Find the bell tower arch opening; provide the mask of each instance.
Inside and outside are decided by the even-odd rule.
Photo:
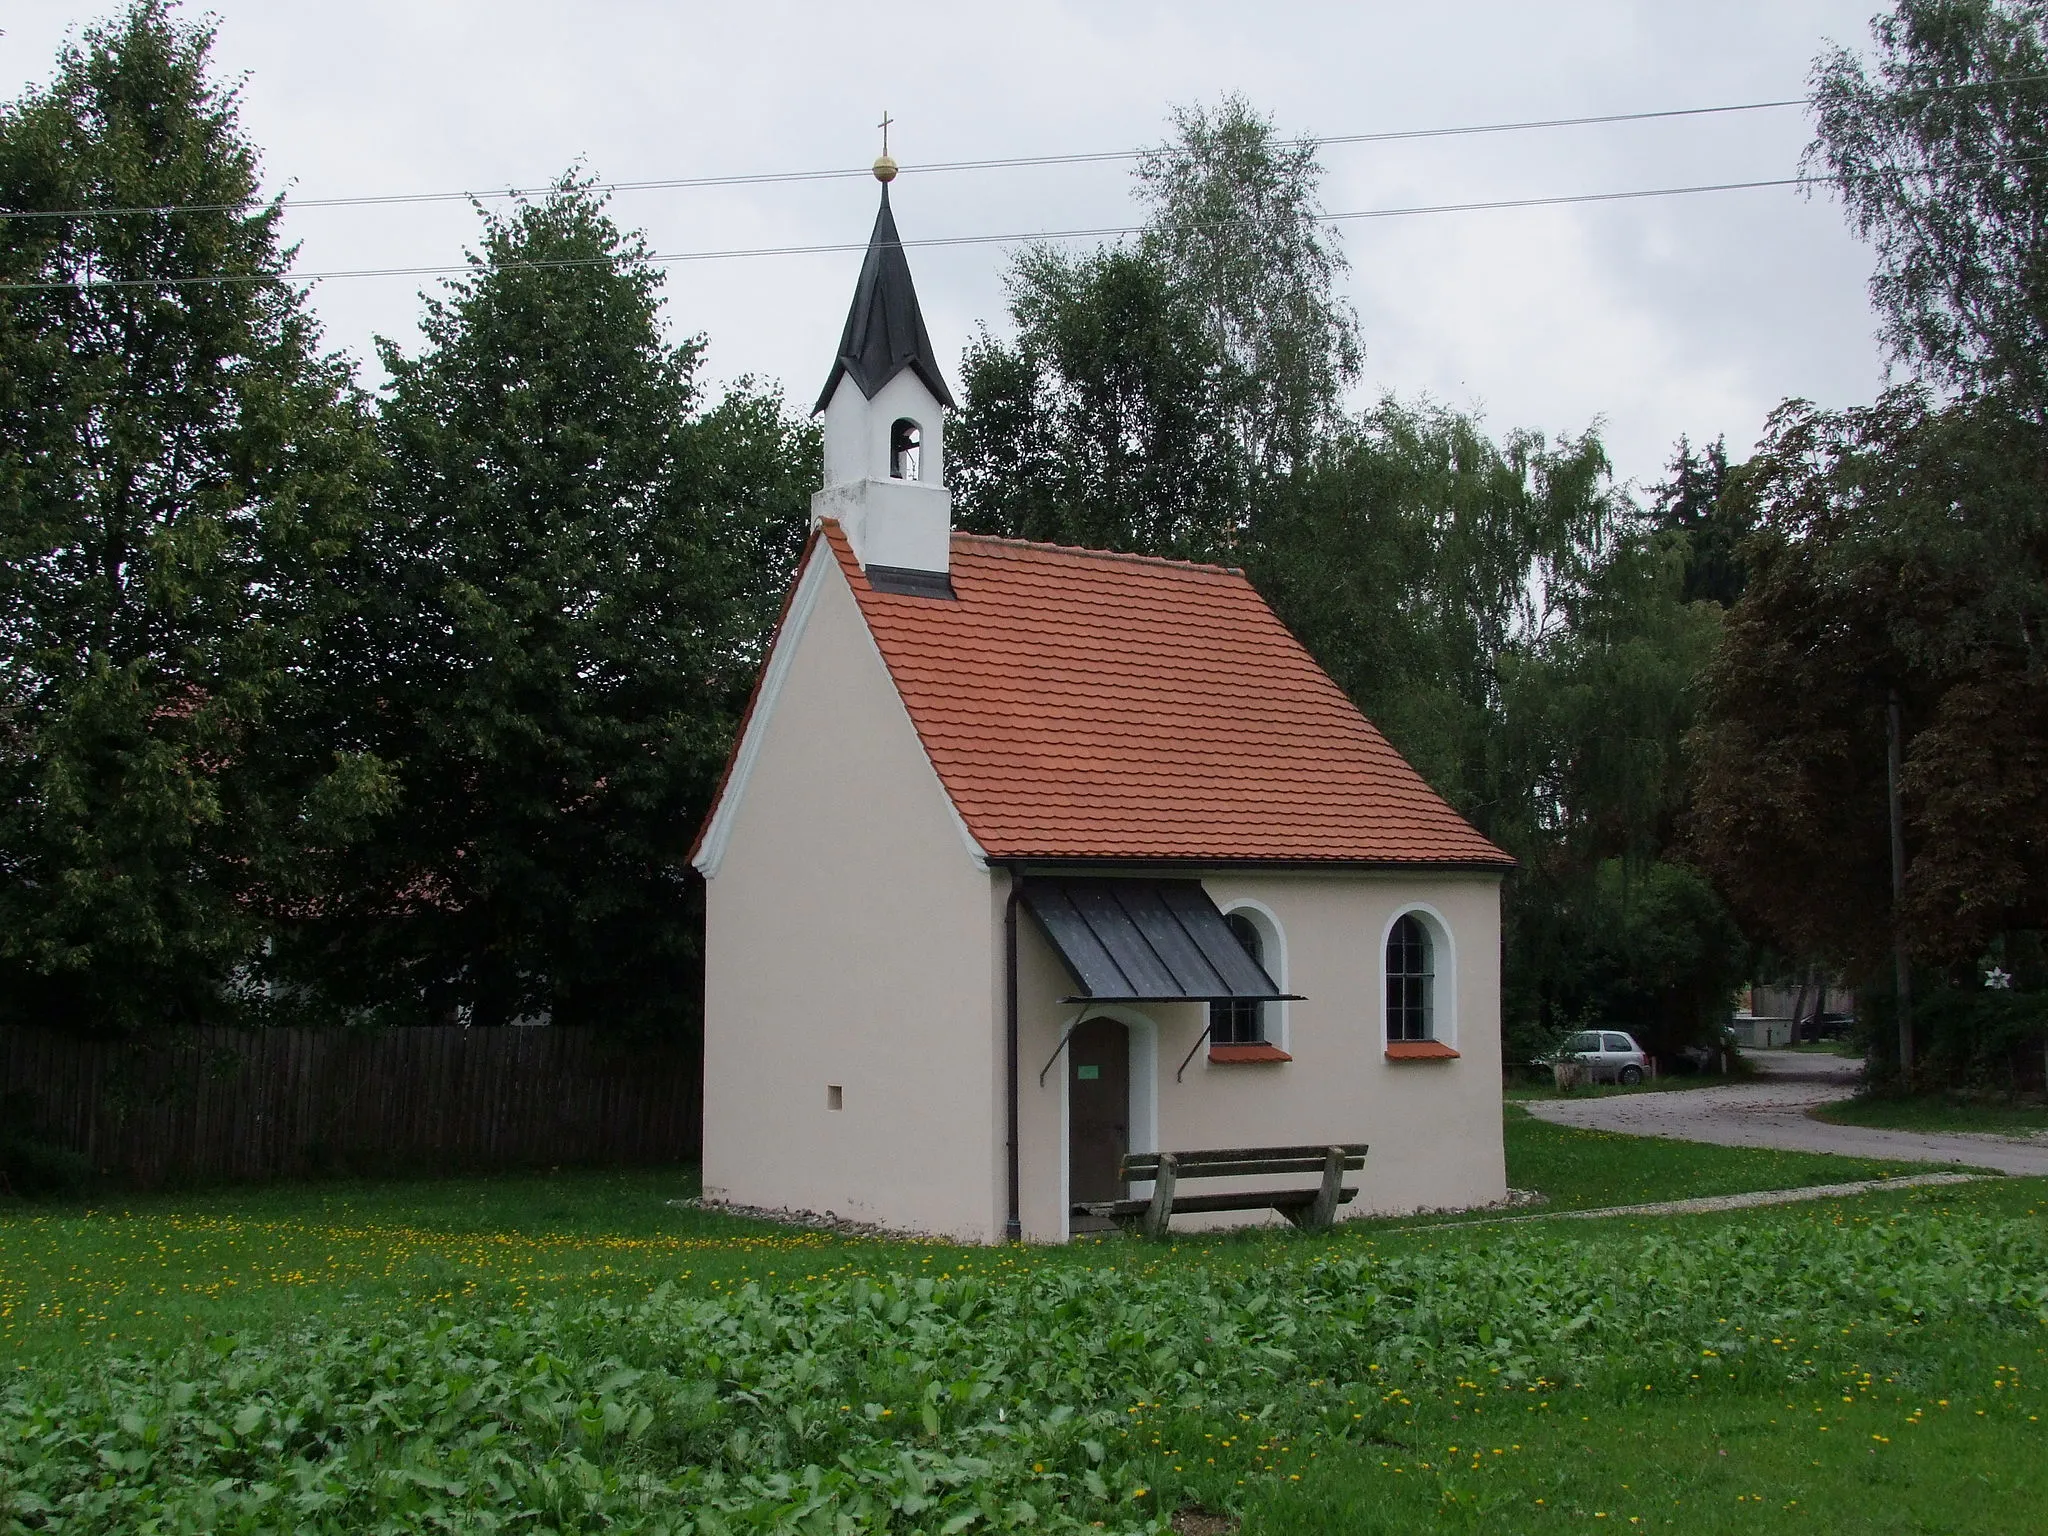
[[[890,429],[889,458],[889,478],[901,481],[918,482],[921,478],[922,443],[923,433],[920,424],[909,417],[900,417],[893,422]]]

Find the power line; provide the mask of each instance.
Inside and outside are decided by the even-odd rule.
[[[1829,184],[1833,177],[1778,178],[1643,189],[1368,209],[1319,216],[1325,224],[1428,215],[1616,202],[1720,192]],[[162,288],[278,281],[304,282],[375,277],[426,277],[468,274],[478,269],[475,263],[333,270],[321,272],[0,283],[0,291],[46,291],[106,288]],[[901,241],[904,248],[941,247],[1123,237],[1143,232],[1143,224],[1034,232],[926,237]],[[665,265],[706,261],[839,253],[866,250],[868,241],[860,241],[658,253],[645,258],[649,263]],[[495,271],[544,270],[607,265],[612,258],[598,257],[501,263]]]
[[[1808,97],[1721,105],[1323,136],[1287,141],[1318,148],[1373,143],[1422,140],[1745,113],[1807,105]],[[594,189],[607,193],[709,188],[865,178],[873,174],[869,166],[840,169],[703,176],[598,183]],[[931,174],[1133,161],[1160,150],[1126,149],[1122,150],[902,164],[900,174]],[[519,187],[475,193],[450,191],[318,198],[282,198],[287,210],[443,203],[479,199],[506,199],[524,195]],[[0,219],[51,219],[239,211],[249,204],[209,203],[59,210],[0,210]]]
[[[1545,130],[1733,114],[1807,106],[1814,98],[1801,97],[1719,105],[1309,137],[1287,141],[1317,148]],[[717,175],[599,183],[595,189],[608,193],[693,189],[862,178],[872,174],[866,166],[826,170]],[[901,174],[925,174],[1132,161],[1165,148],[990,158],[902,165]],[[503,190],[364,195],[280,200],[286,209],[341,208],[515,198],[525,194],[517,187]],[[51,219],[241,211],[244,203],[210,203],[57,210],[0,210],[0,219]],[[2048,76],[2038,74],[1915,88],[1900,95],[1945,94],[2043,82]]]

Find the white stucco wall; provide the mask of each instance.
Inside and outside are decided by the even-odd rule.
[[[850,377],[842,377],[824,413],[822,427],[826,486],[812,500],[812,526],[828,518],[839,522],[862,566],[874,564],[940,572],[950,567],[951,498],[944,485],[944,410],[913,371],[904,369],[869,401]],[[920,427],[920,477],[914,481],[890,478],[890,440],[897,419],[911,419]]]
[[[1285,1047],[1294,1060],[1275,1064],[1212,1064],[1200,1048],[1177,1083],[1173,1074],[1208,1024],[1205,1007],[1153,1004],[1121,1015],[1144,1021],[1133,1041],[1133,1150],[1366,1141],[1373,1146],[1347,1216],[1486,1204],[1504,1197],[1499,1018],[1499,880],[1491,875],[1221,873],[1202,882],[1222,909],[1252,901],[1278,925],[1286,951],[1282,987],[1304,998],[1284,1006]],[[1023,1222],[1029,1238],[1053,1242],[1065,1237],[1065,1060],[1038,1083],[1038,1074],[1076,1010],[1056,1003],[1073,985],[1033,919],[1020,922]],[[1402,910],[1431,912],[1451,941],[1452,957],[1437,956],[1438,1035],[1461,1053],[1449,1061],[1389,1061],[1385,1054],[1382,966],[1385,934]],[[1277,1218],[1254,1215],[1178,1218],[1187,1227]],[[1218,1180],[1189,1186],[1189,1193],[1253,1185]],[[1269,1021],[1269,1039],[1280,1037],[1279,1019]],[[1148,1081],[1141,1065],[1149,1055],[1155,1065]]]
[[[754,1206],[821,1211],[984,1242],[1000,1236],[1001,1122],[991,1136],[991,1105],[1000,1106],[1000,921],[991,922],[991,875],[981,867],[932,769],[836,563],[821,544],[815,598],[767,712],[730,820],[707,883],[704,1179],[707,1192]],[[842,1108],[828,1108],[828,1087],[842,1089]]]
[[[897,419],[907,418],[918,423],[921,430],[920,483],[927,486],[945,485],[944,409],[912,370],[906,368],[893,378],[870,401],[850,377],[841,376],[821,420],[824,478],[827,487],[859,479],[887,480],[890,475],[889,451],[890,430]]]

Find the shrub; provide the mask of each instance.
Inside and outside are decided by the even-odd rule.
[[[34,1134],[34,1103],[25,1092],[0,1096],[0,1192],[28,1198],[71,1196],[83,1191],[93,1175],[89,1160],[82,1154]]]

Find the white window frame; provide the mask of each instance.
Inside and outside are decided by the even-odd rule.
[[[1383,1049],[1393,1044],[1387,1005],[1387,950],[1392,931],[1402,917],[1413,915],[1421,921],[1431,944],[1431,990],[1428,1040],[1456,1050],[1458,1046],[1457,969],[1455,942],[1451,928],[1439,910],[1425,902],[1409,902],[1397,908],[1386,921],[1380,934],[1376,962],[1379,1035]]]

